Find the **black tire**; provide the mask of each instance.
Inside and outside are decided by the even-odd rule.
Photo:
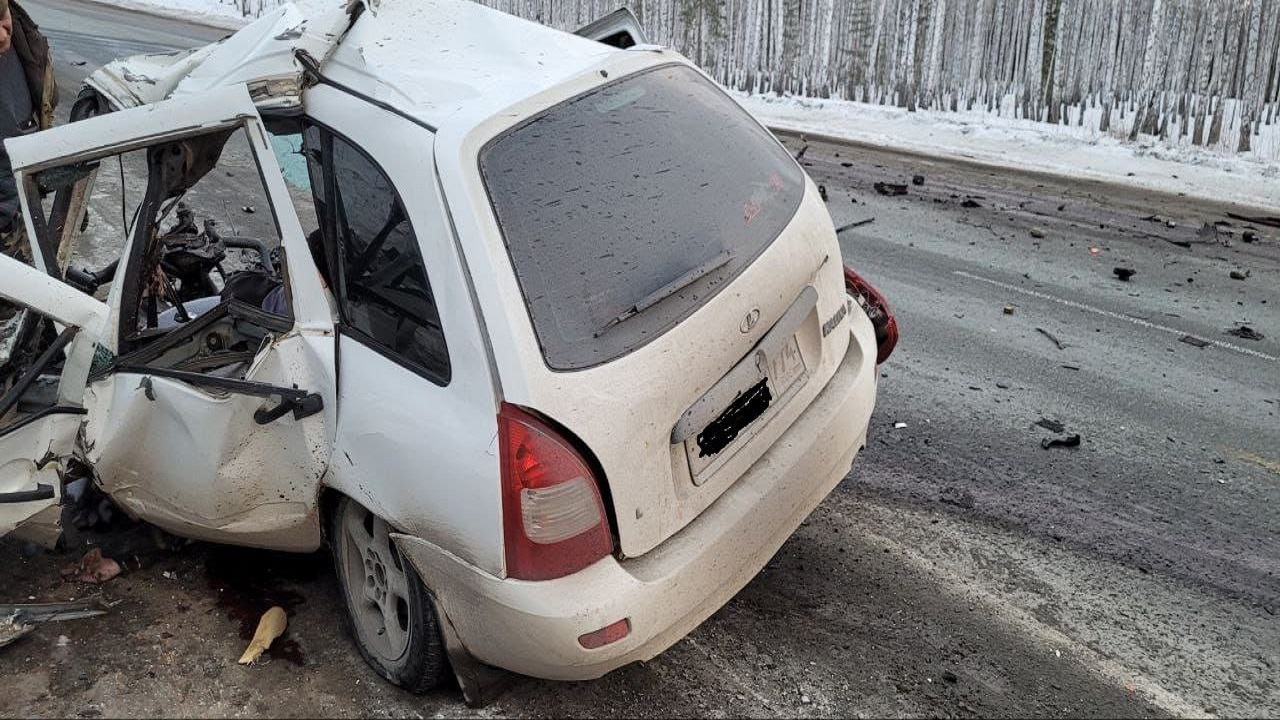
[[[92,88],[84,87],[79,93],[70,111],[69,122],[75,122],[102,114],[109,111],[107,104]]]
[[[355,501],[343,496],[335,505],[329,517],[328,531],[338,584],[347,609],[347,622],[350,633],[366,662],[386,680],[413,693],[424,693],[438,686],[448,675],[448,661],[438,620],[427,590],[410,563],[401,557],[391,540],[382,545],[377,539],[379,522],[385,530],[386,523]],[[395,577],[404,576],[404,598],[397,595]],[[365,537],[353,537],[359,531],[347,523],[355,523],[366,532]],[[382,632],[377,632],[378,612],[382,612]],[[378,603],[380,581],[383,601]],[[386,612],[391,612],[396,616],[388,621]],[[354,576],[358,568],[364,579]]]

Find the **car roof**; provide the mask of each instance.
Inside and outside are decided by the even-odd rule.
[[[333,0],[329,11],[305,13],[292,3],[285,4],[219,42],[189,51],[138,56],[114,61],[92,74],[85,82],[121,109],[244,83],[258,108],[266,112],[298,108],[307,85],[296,53],[302,50],[317,61],[323,74],[435,129],[461,111],[496,111],[557,85],[625,51],[495,10],[467,0]],[[354,24],[349,17],[358,11]]]
[[[588,70],[623,50],[526,20],[465,0],[367,0],[365,10],[332,52],[323,72],[436,128],[461,111],[482,108],[497,110],[543,91]]]

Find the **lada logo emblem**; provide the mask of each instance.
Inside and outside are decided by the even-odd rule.
[[[761,315],[759,309],[752,309],[744,318],[740,326],[740,331],[745,334],[751,331],[758,323]]]

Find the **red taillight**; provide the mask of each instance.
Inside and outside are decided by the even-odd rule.
[[[504,537],[508,577],[526,580],[548,580],[571,574],[610,554],[613,547],[607,516],[600,494],[598,480],[580,454],[550,426],[519,407],[503,402],[498,417],[499,447],[503,493]]]
[[[875,330],[878,350],[876,363],[880,364],[887,360],[895,348],[899,335],[896,319],[891,310],[886,298],[878,290],[849,267],[845,265],[844,272],[846,289],[849,294],[857,299],[871,321]]]

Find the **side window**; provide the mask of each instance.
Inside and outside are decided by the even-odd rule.
[[[437,307],[415,233],[391,180],[363,153],[344,139],[311,126],[304,135],[316,204],[321,213],[326,239],[337,260],[336,286],[344,326],[414,366],[435,382],[447,385],[451,376],[451,367]]]

